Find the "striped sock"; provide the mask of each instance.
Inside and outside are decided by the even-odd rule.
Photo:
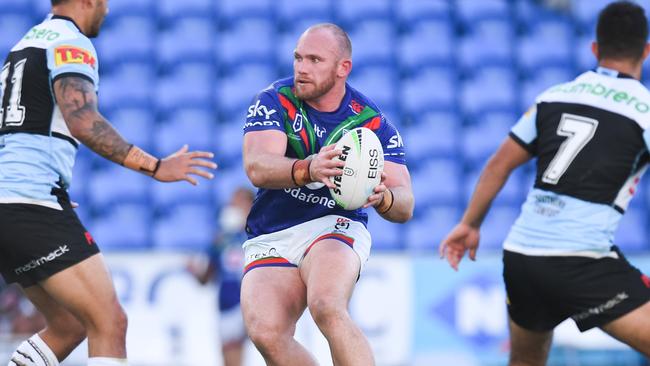
[[[37,333],[27,340],[21,343],[14,353],[11,356],[8,366],[59,366],[59,362],[53,352],[41,338]]]

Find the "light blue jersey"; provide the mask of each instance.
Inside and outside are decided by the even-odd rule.
[[[522,211],[504,242],[504,249],[528,255],[569,255],[595,257],[617,256],[610,248],[615,244],[614,234],[623,215],[650,160],[648,149],[650,118],[650,93],[638,80],[612,70],[600,68],[595,71],[586,72],[573,81],[552,87],[537,98],[536,103],[512,128],[510,136],[537,158],[537,171],[535,184],[522,207]]]
[[[71,134],[55,101],[52,88],[57,78],[70,75],[86,78],[94,84],[97,91],[99,82],[97,54],[92,44],[69,17],[53,16],[33,28],[12,48],[3,65],[0,77],[0,99],[2,107],[0,111],[0,203],[31,203],[61,209],[51,190],[58,188],[68,189],[72,179],[72,170],[79,142]]]

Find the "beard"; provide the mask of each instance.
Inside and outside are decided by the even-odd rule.
[[[304,101],[309,101],[318,99],[330,91],[334,87],[335,83],[335,74],[333,71],[325,80],[318,84],[311,82],[306,84],[294,83],[295,87],[295,95],[300,99]]]
[[[98,14],[95,19],[89,31],[86,35],[89,38],[94,38],[98,36],[105,17],[105,15],[99,14]]]

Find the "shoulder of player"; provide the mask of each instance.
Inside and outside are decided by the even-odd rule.
[[[67,43],[72,43],[90,49],[94,54],[95,50],[90,40],[77,29],[71,22],[61,19],[48,19],[34,26],[25,33],[24,37],[11,49],[14,51],[30,47],[46,49],[52,48]]]

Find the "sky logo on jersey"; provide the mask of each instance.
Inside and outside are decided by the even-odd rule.
[[[56,66],[59,66],[69,64],[85,64],[90,66],[94,69],[96,66],[96,60],[92,53],[88,50],[73,46],[61,46],[55,48],[54,52],[55,56],[55,62]]]

